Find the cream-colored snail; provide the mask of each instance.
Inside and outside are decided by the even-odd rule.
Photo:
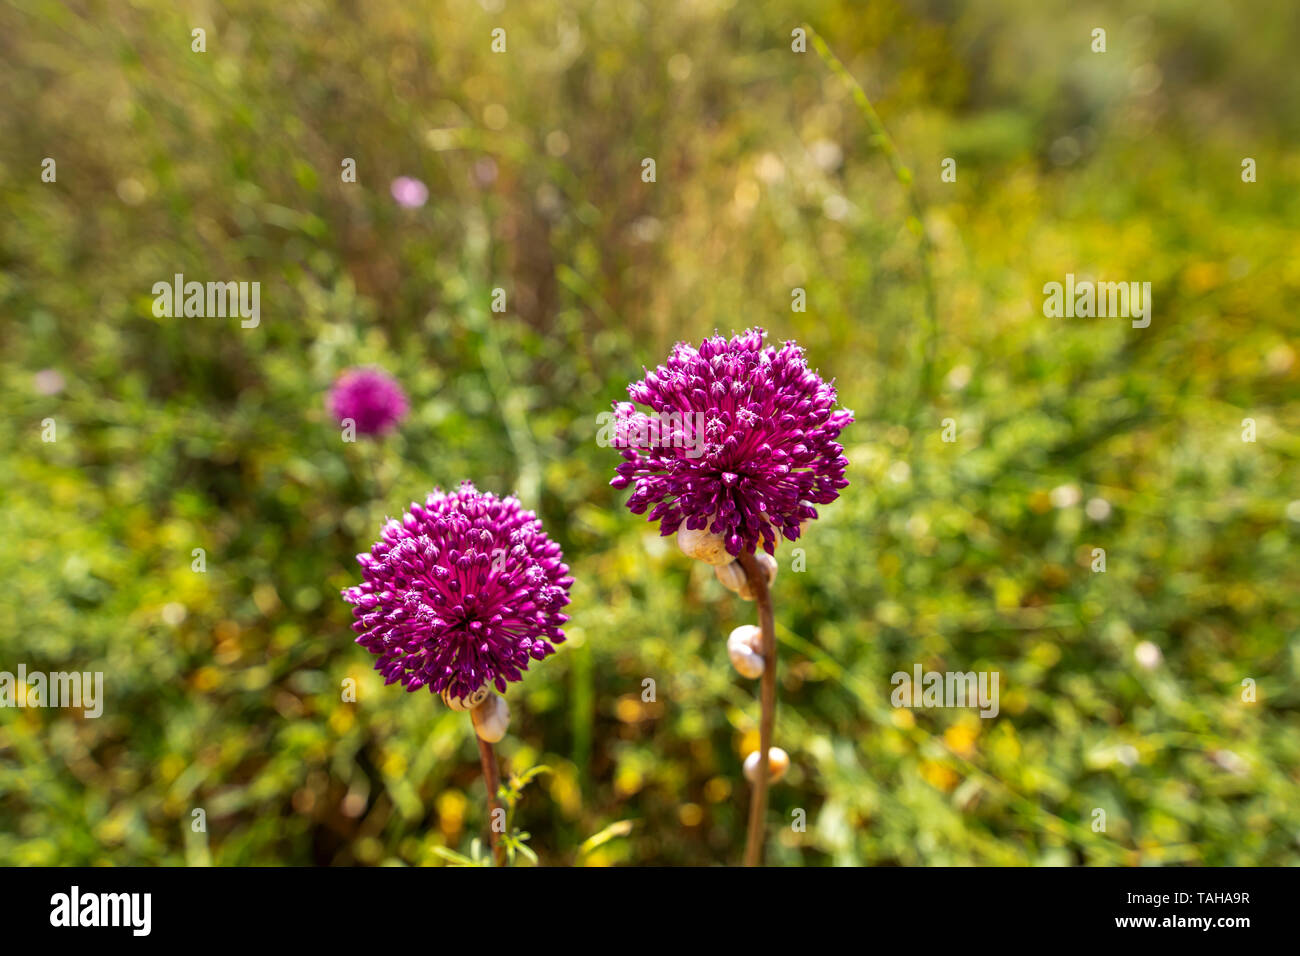
[[[775,783],[783,777],[789,768],[789,756],[784,750],[778,747],[773,746],[768,749],[768,778],[770,783]],[[760,760],[760,751],[756,750],[747,756],[744,763],[744,775],[751,783],[756,782]]]
[[[504,738],[508,727],[510,714],[508,705],[504,697],[496,694],[490,694],[487,699],[471,711],[471,718],[477,735],[483,740],[489,743],[495,743]]]
[[[732,592],[738,593],[746,584],[747,579],[744,571],[738,561],[732,561],[728,564],[715,566],[715,575],[722,585]]]
[[[759,627],[752,625],[744,625],[734,629],[728,637],[727,646],[730,661],[739,674],[747,678],[754,679],[762,675],[766,664],[762,652],[762,633]]]
[[[765,573],[767,586],[770,588],[776,579],[778,566],[775,558],[761,550],[756,553],[755,557],[759,566]],[[748,578],[744,574],[742,568],[742,585],[736,589],[738,594],[742,599],[751,601],[755,599],[753,592],[749,584]]]
[[[490,688],[485,685],[463,698],[451,696],[447,690],[443,691],[441,695],[443,701],[450,709],[460,712],[474,709],[483,703],[491,692]]]
[[[732,562],[733,558],[726,550],[725,539],[722,535],[710,532],[707,528],[694,530],[683,527],[677,532],[677,542],[680,549],[688,556],[714,566],[723,566]]]

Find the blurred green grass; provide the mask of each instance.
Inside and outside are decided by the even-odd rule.
[[[543,760],[556,770],[529,787],[519,816],[544,864],[576,863],[580,843],[615,820],[637,821],[581,863],[735,863],[744,837],[740,762],[757,732],[753,688],[726,665],[725,633],[754,614],[641,521],[607,485],[618,456],[596,445],[596,416],[678,339],[758,325],[800,341],[858,419],[844,435],[852,485],[801,538],[808,570],[794,573],[784,544],[776,594],[783,677],[776,738],[794,764],[772,795],[770,862],[785,864],[1296,864],[1300,826],[1297,360],[1300,82],[1288,60],[1300,30],[1291,4],[1261,3],[1250,16],[1168,0],[1137,16],[1124,4],[855,3],[473,4],[41,3],[0,9],[0,77],[11,103],[0,115],[0,370],[8,407],[0,425],[0,670],[104,670],[108,701],[100,720],[52,710],[0,710],[0,863],[438,864],[437,845],[465,849],[484,824],[478,765],[466,721],[430,698],[382,687],[338,597],[387,514],[463,477],[536,506],[574,569],[571,641],[509,692],[516,718],[501,753],[517,769]],[[847,88],[814,53],[792,54],[789,32],[806,18],[863,85],[910,167],[933,255],[940,328],[928,354],[921,259],[907,204]],[[408,388],[414,412],[399,434],[374,447],[344,446],[323,405],[336,372],[356,363],[385,366]],[[1115,319],[1043,319],[1041,286],[1068,273],[1153,282],[1155,315],[1145,331]],[[889,677],[913,667],[1001,672],[1001,715],[891,709]],[[262,282],[262,323],[153,317],[151,285],[174,275]],[[398,174],[429,183],[429,205],[403,211],[387,193]],[[39,395],[32,375],[51,367],[68,381],[60,395]],[[1164,653],[1150,671],[1133,654],[1144,640]],[[1108,53],[1089,52],[1092,27],[1108,28]],[[1259,182],[1240,182],[1241,157],[1258,160]],[[342,158],[356,158],[359,183],[340,182]],[[207,29],[207,53],[190,52],[191,28]],[[507,28],[507,54],[489,50],[494,26]],[[487,311],[496,287],[507,289],[508,313]],[[790,311],[792,287],[807,289],[807,313]],[[359,681],[357,704],[339,700],[345,677]],[[1107,550],[1107,573],[1090,572],[1092,548]],[[57,159],[58,182],[39,181],[45,156]],[[938,179],[947,156],[958,159],[957,183]],[[1240,441],[1243,418],[1258,421],[1258,442]],[[1258,681],[1258,702],[1241,701],[1242,678]],[[44,418],[57,420],[58,442],[39,441]],[[642,158],[656,158],[657,182],[641,182]],[[206,549],[207,574],[190,571],[194,547]],[[940,441],[942,419],[957,421],[958,442]],[[806,834],[781,824],[806,809]]]

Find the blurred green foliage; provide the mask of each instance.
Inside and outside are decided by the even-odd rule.
[[[385,518],[440,483],[519,492],[563,546],[576,578],[568,643],[509,692],[515,723],[500,751],[511,769],[550,765],[523,797],[518,820],[544,865],[737,862],[747,801],[739,764],[756,737],[755,687],[728,668],[724,636],[755,613],[633,515],[607,483],[618,455],[596,445],[597,416],[678,339],[758,325],[800,341],[858,418],[845,435],[852,485],[805,533],[806,572],[793,573],[786,543],[775,591],[782,666],[776,742],[792,754],[792,772],[772,793],[770,862],[782,864],[1293,864],[1300,861],[1300,574],[1298,294],[1300,290],[1300,78],[1293,66],[1300,13],[1285,0],[1250,5],[1030,2],[665,2],[500,3],[17,0],[1,9],[0,368],[7,408],[0,425],[0,669],[105,671],[106,713],[0,710],[0,863],[439,864],[484,831],[483,785],[467,720],[426,695],[382,687],[338,597]],[[324,411],[324,391],[342,368],[376,363],[403,380],[414,410],[399,434],[378,444],[345,445]],[[813,52],[792,53],[791,30],[808,19],[866,89],[911,171],[933,255],[939,325],[929,346],[918,228],[848,89]],[[1116,319],[1044,319],[1041,286],[1067,274],[1153,283],[1151,328]],[[1001,714],[890,708],[890,674],[913,668],[999,671]],[[261,281],[262,322],[153,317],[151,286],[180,272],[190,279]],[[429,183],[429,205],[406,211],[388,196],[398,174]],[[67,379],[60,394],[41,394],[33,375],[48,367]],[[1144,640],[1164,655],[1148,669],[1134,655]],[[494,287],[507,289],[508,313],[487,311]],[[1258,161],[1258,183],[1240,181],[1242,157]],[[957,182],[939,181],[942,158],[957,159]],[[57,160],[57,183],[40,182],[42,158]],[[1089,50],[1096,26],[1109,31],[1105,55]],[[340,181],[343,158],[355,158],[360,182]],[[207,29],[207,53],[191,52],[192,28]],[[792,288],[807,289],[807,312],[791,312]],[[507,29],[507,53],[489,49],[496,26]],[[641,181],[642,158],[656,158],[657,182]],[[345,678],[358,680],[358,702],[340,700]]]

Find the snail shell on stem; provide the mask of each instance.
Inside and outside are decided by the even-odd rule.
[[[722,585],[732,592],[739,593],[746,585],[747,579],[744,571],[738,561],[733,561],[728,564],[715,566],[715,575]]]
[[[744,625],[734,629],[728,637],[727,646],[730,661],[739,674],[747,678],[756,679],[763,674],[765,663],[762,653],[762,633],[759,627],[752,625]]]
[[[510,714],[508,705],[504,697],[496,694],[489,694],[488,698],[471,711],[471,719],[478,737],[489,743],[495,743],[504,738],[508,728]]]
[[[460,712],[471,710],[481,705],[488,697],[491,691],[489,687],[484,686],[464,697],[453,697],[446,689],[440,694],[441,698],[450,709]]]
[[[789,767],[789,756],[783,749],[774,746],[769,748],[768,755],[768,776],[769,782],[774,783],[780,780],[785,774]],[[760,752],[756,750],[747,756],[744,763],[744,775],[752,783],[757,780],[758,770],[760,759]]]
[[[758,550],[755,555],[756,561],[765,573],[767,586],[770,588],[776,579],[778,566],[775,558],[764,551]],[[736,591],[743,600],[754,600],[754,594],[742,569],[742,584]]]
[[[731,563],[734,557],[726,551],[725,540],[722,535],[709,532],[707,528],[695,530],[682,527],[677,534],[677,542],[680,549],[688,556],[714,566],[723,566]]]

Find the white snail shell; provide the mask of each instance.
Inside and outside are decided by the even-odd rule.
[[[715,577],[729,590],[736,593],[740,592],[741,588],[746,586],[747,579],[744,571],[738,561],[732,561],[728,564],[715,566]]]
[[[767,584],[769,589],[774,582],[777,574],[778,565],[775,558],[761,550],[756,553],[755,558],[759,566],[765,574]],[[743,600],[754,600],[754,595],[747,577],[743,577],[742,585],[736,591]]]
[[[778,747],[773,746],[768,749],[768,776],[769,782],[774,783],[780,780],[785,774],[789,767],[789,756],[784,750]],[[757,780],[758,768],[760,760],[760,751],[755,750],[744,761],[744,775],[752,783]]]
[[[445,689],[441,695],[443,701],[450,709],[460,712],[472,710],[482,704],[487,699],[491,689],[484,685],[466,697],[454,697]]]
[[[755,679],[761,676],[765,668],[765,662],[762,653],[762,634],[759,627],[752,625],[744,625],[734,629],[728,637],[727,646],[730,661],[739,674],[747,678]]]
[[[723,566],[732,562],[733,558],[726,550],[725,540],[722,535],[709,532],[707,528],[694,530],[683,527],[677,532],[677,542],[680,549],[688,556],[714,566]]]
[[[471,718],[477,735],[486,742],[495,743],[504,738],[508,727],[510,714],[508,705],[504,697],[496,694],[490,694],[487,699],[471,711]]]

